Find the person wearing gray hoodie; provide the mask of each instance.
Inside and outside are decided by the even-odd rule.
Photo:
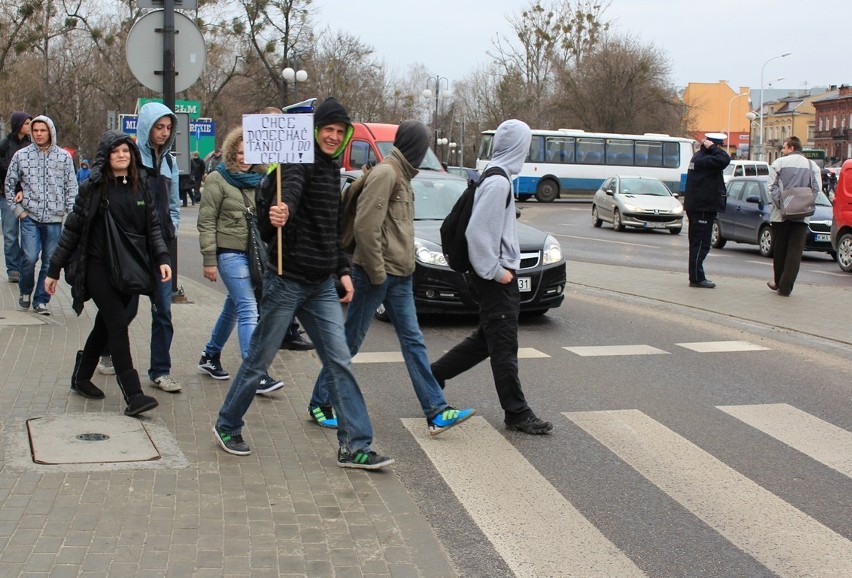
[[[10,161],[4,185],[6,201],[16,218],[20,220],[22,254],[19,285],[19,306],[25,310],[29,309],[32,300],[33,310],[40,315],[51,315],[47,306],[51,296],[44,290],[44,283],[50,258],[58,243],[61,232],[63,217],[72,210],[78,191],[78,186],[73,161],[70,154],[58,146],[55,126],[52,120],[46,116],[36,116],[30,123],[32,143],[16,152]],[[35,277],[35,265],[40,259],[42,263],[37,283]]]
[[[520,251],[516,228],[516,210],[510,181],[502,175],[493,175],[483,180],[476,189],[470,220],[465,233],[472,270],[472,281],[479,295],[479,325],[472,334],[431,365],[433,375],[441,385],[489,357],[496,390],[505,415],[504,422],[508,429],[536,435],[549,433],[552,429],[552,424],[537,417],[526,401],[519,378],[517,357],[520,296],[516,275],[520,262]],[[522,121],[511,119],[500,124],[494,134],[494,151],[488,167],[499,167],[509,176],[518,174],[529,151],[531,136],[530,127]]]

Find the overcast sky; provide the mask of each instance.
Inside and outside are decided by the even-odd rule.
[[[764,77],[765,87],[797,89],[834,84],[852,83],[848,31],[852,17],[852,3],[848,0],[822,0],[817,3],[797,0],[614,0],[603,18],[612,21],[617,32],[630,34],[661,49],[670,59],[671,80],[677,87],[684,87],[690,82],[715,82],[726,79],[736,92],[740,85],[759,90],[763,65],[769,58],[788,52],[793,54],[766,64]],[[338,0],[316,0],[318,29],[326,26],[351,33],[373,48],[376,54],[397,74],[404,75],[412,64],[422,64],[432,73],[448,78],[452,82],[463,78],[479,66],[489,62],[488,51],[493,51],[493,38],[512,34],[506,16],[518,14],[531,3],[524,0],[365,0],[361,2]]]

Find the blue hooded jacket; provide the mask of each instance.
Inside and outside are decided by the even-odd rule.
[[[154,175],[160,174],[162,185],[155,193],[157,198],[160,222],[163,232],[163,236],[167,243],[176,236],[180,221],[179,198],[179,168],[175,159],[171,152],[176,136],[177,124],[177,117],[168,107],[161,103],[155,102],[149,102],[140,109],[137,122],[137,143],[142,159],[143,164]],[[150,132],[156,121],[165,116],[169,116],[172,121],[172,130],[169,138],[157,156],[149,141]],[[164,187],[168,192],[168,203],[162,197]],[[167,155],[171,157],[170,161],[166,159]]]

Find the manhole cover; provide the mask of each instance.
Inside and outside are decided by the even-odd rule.
[[[0,327],[29,326],[45,325],[51,323],[43,317],[27,311],[9,310],[0,310]]]
[[[161,456],[141,420],[118,415],[86,414],[85,417],[75,416],[51,416],[29,419],[27,423],[33,461],[40,464],[72,464],[129,462],[158,460]]]

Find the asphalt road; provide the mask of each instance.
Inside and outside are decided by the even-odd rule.
[[[786,335],[781,340],[771,328],[734,326],[720,316],[669,308],[571,284],[570,260],[618,264],[672,271],[685,270],[686,234],[617,232],[591,227],[590,204],[561,202],[547,205],[522,203],[522,220],[555,234],[569,258],[569,285],[564,306],[542,317],[523,319],[520,332],[522,382],[532,408],[555,425],[553,435],[537,438],[505,431],[487,363],[448,383],[447,400],[457,407],[475,406],[478,415],[468,424],[429,440],[404,365],[391,359],[399,347],[390,325],[375,321],[361,352],[388,353],[388,362],[356,363],[356,371],[368,402],[379,448],[400,459],[394,471],[429,520],[462,576],[652,576],[665,577],[852,576],[852,461],[852,418],[848,355],[813,348],[806,336]],[[730,245],[722,251],[713,250],[706,263],[707,273],[768,279],[772,264],[753,247]],[[462,339],[475,327],[473,318],[424,318],[422,326],[433,359]],[[180,239],[181,273],[202,281],[194,224],[195,209],[186,209]],[[799,279],[838,287],[851,282],[827,256],[807,255]],[[578,549],[584,553],[578,560],[568,560]]]

